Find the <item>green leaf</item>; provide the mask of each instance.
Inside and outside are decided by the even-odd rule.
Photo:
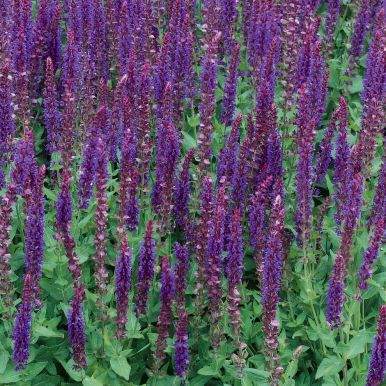
[[[0,351],[0,374],[3,374],[6,368],[10,356],[8,352],[2,348]]]
[[[218,376],[219,374],[217,369],[210,366],[205,366],[198,370],[198,374],[202,375],[211,376]]]
[[[372,335],[369,333],[365,331],[361,331],[360,334],[352,338],[349,343],[349,347],[347,352],[346,354],[348,359],[351,359],[364,352],[367,344],[372,343],[373,339]]]
[[[94,378],[88,377],[89,376],[85,377],[82,383],[85,386],[103,386],[103,383]]]
[[[342,369],[344,367],[345,363],[341,358],[334,356],[335,357],[324,358],[319,367],[316,374],[315,379],[320,379],[320,378],[338,374]]]
[[[64,336],[62,333],[58,332],[43,326],[35,326],[33,330],[34,334],[40,337],[49,337],[47,338],[54,337],[58,337],[63,338]]]
[[[4,384],[13,383],[20,381],[20,373],[15,371],[13,368],[9,368],[4,372],[5,373],[0,375],[0,384]]]
[[[126,380],[129,380],[131,370],[131,366],[127,362],[126,358],[122,357],[116,357],[110,359],[110,363],[113,371],[118,375],[122,377]]]
[[[43,369],[47,366],[47,362],[36,362],[38,363],[33,363],[28,365],[24,371],[23,378],[23,380],[31,380],[35,378],[39,373],[43,371]]]

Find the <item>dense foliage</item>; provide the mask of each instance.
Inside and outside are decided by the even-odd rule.
[[[386,366],[386,259],[383,247],[386,234],[385,166],[386,26],[383,0],[276,0],[0,0],[0,384],[37,385],[244,385],[328,385],[377,386],[384,382]]]

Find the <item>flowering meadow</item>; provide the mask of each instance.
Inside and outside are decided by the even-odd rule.
[[[379,0],[0,0],[0,384],[29,386],[82,385],[215,386],[372,386],[385,385],[386,355],[386,166],[385,126],[386,86],[386,2]]]

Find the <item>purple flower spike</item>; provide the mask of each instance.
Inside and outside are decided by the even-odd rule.
[[[221,335],[219,323],[222,315],[220,309],[222,292],[221,288],[222,256],[224,236],[224,223],[226,211],[226,203],[225,188],[221,187],[218,191],[216,205],[210,226],[206,255],[206,263],[208,295],[208,307],[211,313],[212,333],[212,346],[215,350],[219,348]]]
[[[167,347],[167,339],[169,336],[169,328],[172,323],[172,305],[174,294],[175,285],[173,272],[170,266],[169,260],[167,256],[163,256],[161,264],[161,280],[160,301],[161,303],[160,312],[157,323],[157,329],[158,337],[156,343],[156,350],[154,354],[155,363],[154,366],[156,373],[162,365],[165,359],[165,351]]]
[[[236,209],[233,214],[230,226],[230,236],[228,248],[228,262],[227,267],[228,289],[228,306],[229,322],[232,327],[234,342],[238,343],[240,335],[240,330],[241,326],[239,305],[240,301],[240,297],[239,293],[240,289],[243,271],[243,251],[242,228],[240,220],[240,210]]]
[[[278,366],[278,344],[279,324],[276,316],[279,299],[279,294],[281,283],[283,261],[282,260],[283,250],[282,241],[283,237],[285,209],[282,194],[282,182],[278,181],[275,187],[275,198],[272,206],[268,236],[264,251],[263,260],[263,278],[262,293],[263,315],[263,329],[265,336],[264,340],[265,344],[265,353],[267,361],[271,364],[271,372],[272,384],[278,384],[273,381],[280,376],[280,366]]]
[[[325,129],[323,139],[320,145],[320,150],[317,156],[315,172],[315,184],[319,185],[323,184],[324,177],[326,176],[331,160],[331,155],[333,147],[333,139],[335,135],[336,124],[339,117],[340,111],[341,111],[339,106],[334,112],[331,117],[329,126]]]
[[[385,154],[379,179],[378,184],[373,201],[371,214],[368,223],[368,228],[372,227],[375,224],[383,217],[386,218],[386,192],[385,188],[386,184],[386,152]]]
[[[362,264],[357,274],[358,275],[359,283],[358,287],[362,292],[368,288],[366,281],[372,277],[372,268],[373,264],[377,258],[380,249],[382,245],[382,241],[386,235],[385,231],[386,231],[385,216],[384,218],[380,218],[375,227],[373,234],[371,238],[370,245],[365,252],[363,258]]]
[[[326,44],[328,48],[328,49],[332,49],[332,45],[334,34],[336,27],[337,24],[339,20],[340,8],[340,0],[328,0],[327,12],[326,16],[325,25],[325,31],[324,36]]]
[[[108,154],[107,150],[103,141],[103,137],[99,137],[97,147],[96,187],[96,199],[95,222],[95,233],[94,242],[96,249],[95,256],[93,257],[95,264],[95,270],[94,274],[95,280],[96,290],[99,295],[105,294],[107,290],[108,273],[105,266],[107,259],[107,242],[108,238],[107,231],[108,209],[107,200],[107,187],[109,176],[107,168]],[[99,301],[101,308],[104,308],[100,295]],[[107,317],[107,310],[106,314],[103,316]]]
[[[47,57],[46,70],[44,93],[44,110],[45,126],[47,134],[47,149],[50,154],[59,149],[60,121],[60,114],[58,108],[58,97],[57,90],[54,77],[54,69],[52,59]]]
[[[331,329],[339,327],[341,323],[341,315],[343,307],[344,293],[344,260],[342,255],[339,251],[335,258],[335,261],[332,276],[329,282],[329,287],[327,297],[327,302],[326,319]]]
[[[178,309],[184,308],[185,302],[185,294],[187,286],[187,277],[189,266],[189,252],[187,246],[176,243],[174,251],[176,259],[175,275],[176,285],[176,289],[175,294],[176,304]]]
[[[12,115],[13,113],[12,101],[11,86],[11,80],[10,65],[8,61],[4,61],[6,62],[0,66],[0,118],[1,122],[0,139],[0,189],[2,189],[5,183],[5,177],[3,173],[2,168],[9,159],[12,141],[15,133],[15,126]]]
[[[25,271],[31,274],[31,281],[34,305],[39,309],[41,305],[40,297],[40,290],[39,281],[42,275],[42,268],[44,253],[44,199],[43,188],[45,173],[45,166],[43,165],[39,173],[38,179],[34,183],[32,194],[32,199],[28,209],[25,233]]]
[[[85,332],[85,328],[83,316],[83,308],[82,304],[84,295],[84,290],[82,286],[75,287],[75,293],[74,298],[71,302],[71,307],[68,313],[68,337],[71,345],[72,351],[72,355],[74,362],[74,366],[79,368],[83,368],[87,366],[85,350],[86,339]]]
[[[151,281],[154,275],[155,251],[155,242],[152,237],[153,229],[153,222],[149,221],[146,228],[144,240],[142,241],[138,263],[138,276],[137,291],[135,301],[135,311],[138,318],[140,314],[145,315],[146,311],[148,297]]]
[[[173,211],[176,218],[176,223],[179,228],[185,233],[187,232],[190,221],[189,209],[190,191],[190,177],[189,168],[193,158],[195,150],[192,147],[186,156],[181,169],[175,188],[175,205]]]
[[[235,44],[231,52],[231,56],[229,65],[229,69],[225,85],[224,92],[222,107],[221,121],[227,126],[231,126],[235,110],[235,105],[237,89],[238,73],[238,67],[240,60],[240,45]]]
[[[208,243],[210,223],[211,221],[214,208],[214,196],[213,181],[209,175],[204,178],[201,195],[200,218],[196,230],[197,234],[196,241],[196,256],[198,269],[196,275],[196,290],[198,294],[198,298],[203,302],[203,297],[204,287],[206,287],[206,282],[205,278],[206,274],[206,248]]]
[[[126,335],[125,326],[127,322],[127,314],[129,302],[129,293],[131,285],[131,275],[132,271],[131,262],[131,251],[128,245],[128,241],[126,236],[124,236],[121,241],[120,250],[120,255],[117,261],[115,276],[116,289],[115,292],[117,313],[117,317],[115,322],[116,326],[116,335],[120,340]]]
[[[203,65],[201,84],[200,122],[199,138],[198,143],[198,157],[200,161],[199,173],[201,177],[205,171],[209,168],[212,154],[211,149],[213,127],[211,121],[215,112],[216,98],[215,91],[217,84],[216,78],[217,68],[217,51],[221,36],[220,32],[215,35],[206,49]]]
[[[219,161],[217,167],[217,178],[220,183],[226,186],[230,186],[232,182],[236,167],[239,148],[240,133],[240,129],[242,121],[242,114],[239,114],[234,120],[232,125],[232,129],[227,139],[226,144],[220,151]]]
[[[370,361],[368,377],[367,378],[366,386],[380,386],[385,379],[386,367],[386,305],[381,305],[378,321],[378,325],[377,336],[375,337],[372,349],[372,353]]]
[[[189,359],[188,336],[188,314],[184,309],[180,314],[177,324],[176,331],[174,347],[175,347],[175,357],[174,355],[175,363],[175,370],[177,375],[181,378],[186,377],[188,374]]]
[[[22,301],[19,307],[15,322],[13,333],[14,346],[13,349],[13,357],[16,370],[20,370],[24,369],[28,361],[30,349],[31,322],[32,318],[33,285],[32,273],[27,273],[23,279],[23,284]]]

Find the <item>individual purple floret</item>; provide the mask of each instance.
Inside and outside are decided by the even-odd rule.
[[[117,315],[115,323],[116,325],[116,335],[120,340],[126,335],[125,326],[127,322],[127,314],[129,302],[129,293],[131,285],[131,251],[128,245],[128,241],[126,236],[124,236],[121,241],[120,250],[120,254],[117,260],[115,275],[115,281],[116,287],[115,292]]]
[[[373,264],[377,258],[380,249],[382,245],[382,241],[386,235],[386,225],[385,221],[386,217],[382,217],[384,218],[380,218],[376,224],[373,234],[371,238],[369,247],[368,247],[363,256],[362,264],[357,274],[359,281],[358,287],[362,292],[368,288],[366,281],[372,277],[372,270]]]
[[[378,321],[378,328],[376,337],[375,337],[372,349],[372,353],[369,366],[369,370],[367,379],[366,386],[380,386],[385,379],[386,367],[386,305],[382,304],[380,309]]]
[[[138,261],[138,279],[136,287],[137,291],[135,301],[135,311],[137,316],[146,314],[146,310],[148,297],[151,281],[154,275],[155,251],[155,242],[152,237],[153,229],[153,222],[149,221],[146,228],[144,239],[141,244],[140,254]]]
[[[175,279],[167,256],[163,256],[161,263],[161,279],[160,302],[161,302],[160,311],[157,323],[157,329],[158,337],[156,343],[156,350],[154,354],[155,363],[153,369],[157,372],[162,365],[165,359],[165,351],[167,347],[167,339],[169,336],[169,328],[172,323],[172,305],[175,287]]]
[[[177,322],[174,347],[175,347],[175,354],[174,358],[175,362],[175,370],[177,375],[181,378],[188,376],[189,357],[188,334],[188,314],[184,309],[180,313],[179,318]]]
[[[227,126],[230,126],[232,123],[235,110],[236,95],[237,91],[238,71],[238,67],[240,60],[240,45],[236,44],[232,47],[231,56],[229,64],[229,68],[225,85],[224,90],[224,95],[222,105],[221,121]]]

